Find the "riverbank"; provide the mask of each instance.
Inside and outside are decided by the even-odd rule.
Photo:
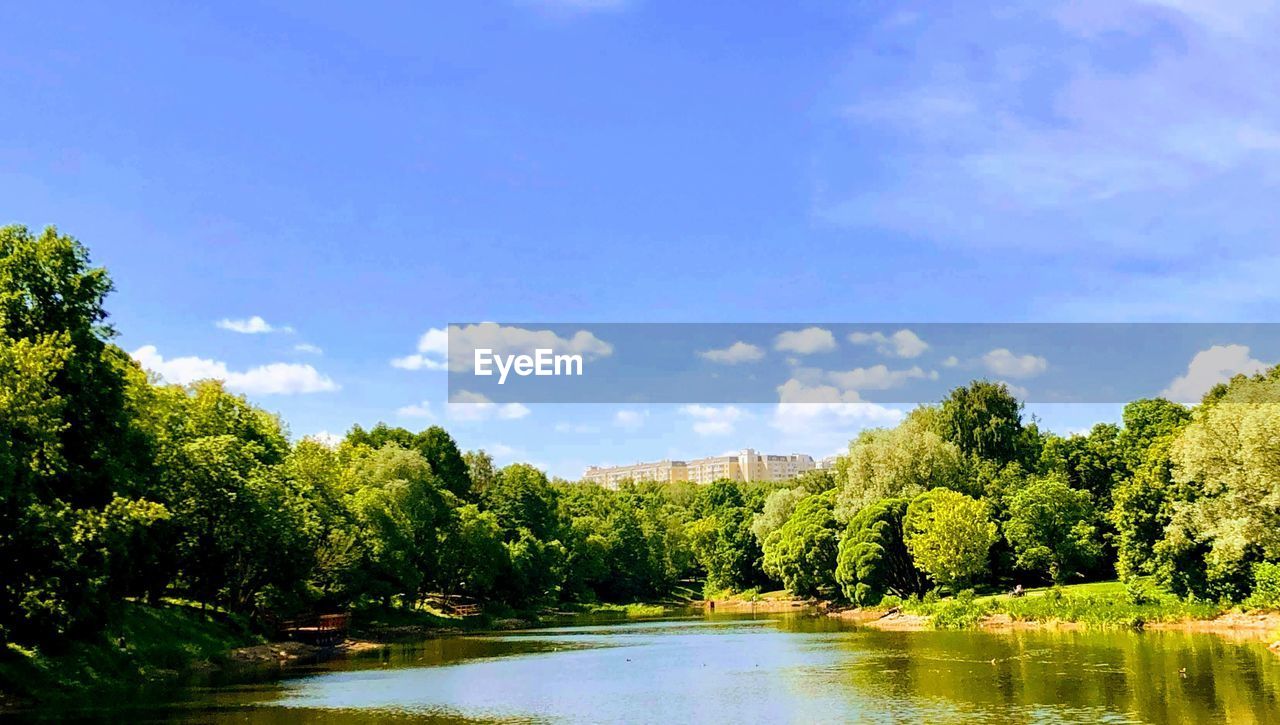
[[[934,629],[981,629],[985,630],[1118,628],[1164,630],[1210,633],[1232,638],[1271,642],[1280,641],[1280,612],[1268,610],[1246,610],[1202,602],[1189,602],[1165,593],[1151,591],[1131,592],[1118,582],[1102,582],[1065,587],[1030,590],[1024,595],[965,596],[904,601],[894,598],[885,606],[873,608],[855,608],[832,611],[831,616],[872,628],[896,631],[914,631]]]
[[[70,643],[64,651],[52,652],[10,644],[0,648],[0,709],[31,703],[70,701],[95,696],[130,694],[173,686],[190,677],[216,668],[227,653],[237,648],[263,644],[261,637],[253,633],[243,620],[224,613],[177,605],[151,606],[129,602],[122,604],[103,631],[90,639]]]

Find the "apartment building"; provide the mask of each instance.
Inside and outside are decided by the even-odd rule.
[[[591,466],[583,473],[583,480],[600,484],[608,488],[616,488],[623,480],[642,481],[656,481],[667,482],[687,480],[687,471],[685,461],[662,460],[657,462],[632,464],[623,466],[603,467]]]
[[[759,453],[753,449],[743,449],[737,453],[682,461],[667,460],[651,463],[641,463],[625,466],[588,468],[583,476],[583,480],[614,488],[623,480],[686,481],[703,484],[722,479],[738,481],[777,481],[786,480],[816,468],[815,459],[805,454],[776,455]]]

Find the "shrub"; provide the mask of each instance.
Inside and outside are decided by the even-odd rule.
[[[1252,593],[1245,603],[1250,606],[1262,608],[1280,608],[1280,563],[1274,562],[1261,562],[1253,565],[1253,586]]]

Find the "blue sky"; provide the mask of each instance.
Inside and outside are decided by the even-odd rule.
[[[632,409],[609,405],[449,408],[442,372],[391,366],[391,360],[413,354],[423,333],[451,322],[1269,321],[1279,279],[1280,96],[1273,87],[1280,13],[1261,0],[986,4],[964,3],[672,3],[638,0],[525,0],[491,3],[111,5],[12,3],[0,11],[11,41],[0,50],[0,221],[59,226],[88,244],[119,286],[109,305],[123,345],[175,375],[213,372],[237,380],[254,401],[281,413],[296,435],[343,431],[352,423],[444,424],[465,447],[487,447],[503,461],[528,459],[569,477],[589,463],[707,454],[743,447],[830,454],[860,426],[885,421],[831,410],[786,422],[768,405],[683,412],[677,405]],[[1078,429],[1116,409],[1039,409],[1053,428]],[[1249,367],[1262,352],[1234,350],[1218,366]]]

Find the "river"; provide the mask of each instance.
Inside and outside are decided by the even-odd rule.
[[[861,628],[818,615],[724,615],[600,622],[495,634],[447,637],[293,670],[282,680],[192,689],[181,703],[100,712],[111,719],[228,723],[469,722],[842,722],[1249,723],[1280,722],[1280,659],[1256,641],[1236,642],[1212,635],[1174,632],[972,631],[887,632]]]

